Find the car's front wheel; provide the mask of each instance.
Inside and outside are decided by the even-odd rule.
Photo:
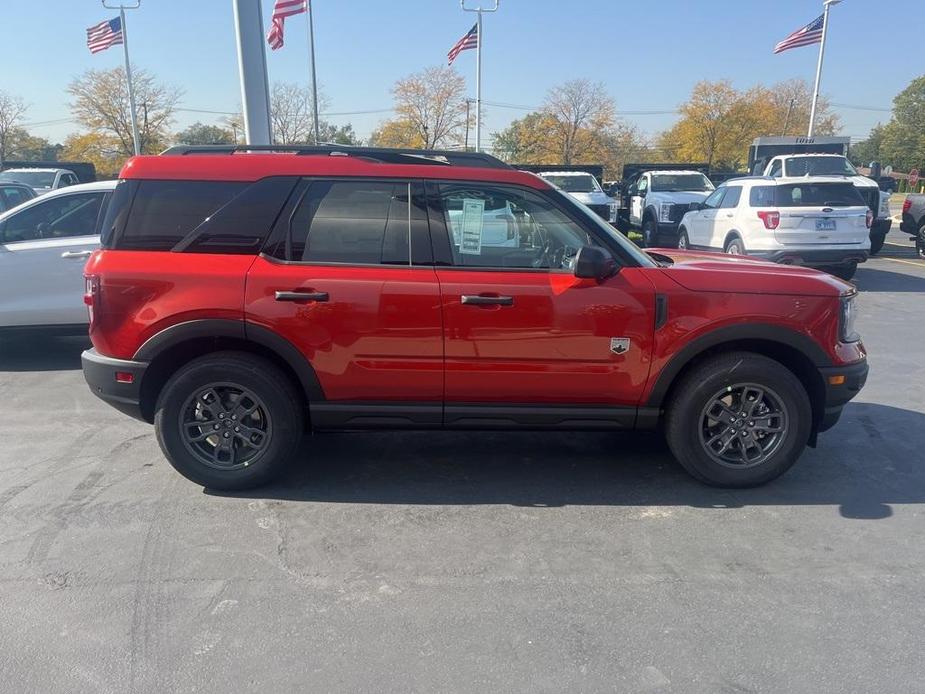
[[[709,358],[695,366],[674,390],[666,415],[665,426],[666,439],[674,455],[690,474],[707,484],[725,487],[748,487],[763,484],[778,477],[792,466],[805,448],[811,432],[812,411],[808,395],[797,377],[781,363],[759,354],[748,352],[733,352]]]
[[[690,246],[689,238],[687,231],[684,227],[680,227],[679,233],[678,248],[682,250],[688,250]]]
[[[916,247],[918,256],[925,259],[925,220],[921,223],[916,239]]]
[[[643,222],[642,229],[642,243],[644,248],[652,248],[658,245],[657,240],[658,230],[657,222],[651,216]]]
[[[258,486],[275,478],[293,456],[303,433],[303,408],[297,392],[288,378],[271,362],[250,354],[234,352],[222,352],[201,357],[184,366],[169,379],[158,399],[155,415],[156,436],[164,454],[176,470],[189,479],[208,488],[220,490],[239,490]]]

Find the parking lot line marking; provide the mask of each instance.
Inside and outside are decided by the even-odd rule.
[[[921,262],[906,260],[890,258],[883,258],[881,259],[894,262],[898,262],[911,265],[918,267],[925,267],[925,262]]]

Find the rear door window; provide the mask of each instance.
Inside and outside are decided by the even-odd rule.
[[[804,183],[780,185],[776,187],[776,206],[781,207],[822,206],[830,207],[865,206],[864,201],[854,186],[850,183],[813,183],[808,182]]]
[[[735,208],[738,206],[740,199],[742,190],[742,186],[729,186],[725,189],[727,191],[720,204],[720,208],[727,209]]]
[[[95,234],[100,210],[105,192],[79,194],[58,196],[44,200],[10,216],[0,226],[0,237],[4,243],[45,239],[90,236]]]
[[[410,184],[405,182],[343,181],[312,181],[291,218],[285,256],[293,261],[324,263],[410,265],[411,210],[410,205]]]

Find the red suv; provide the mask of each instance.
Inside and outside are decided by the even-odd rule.
[[[83,355],[84,374],[93,392],[123,412],[154,424],[163,453],[182,475],[214,489],[241,489],[264,483],[281,472],[307,431],[379,429],[629,430],[663,428],[673,454],[694,477],[711,484],[738,487],[764,483],[785,472],[863,386],[868,370],[864,348],[854,330],[855,291],[851,285],[814,270],[774,265],[746,258],[679,251],[643,253],[587,208],[541,179],[484,154],[361,148],[183,148],[127,162],[103,222],[102,246],[85,268],[92,348]]]

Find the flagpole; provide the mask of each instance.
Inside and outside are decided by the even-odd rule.
[[[120,15],[120,24],[123,36],[123,42],[125,68],[130,106],[130,111],[132,130],[134,155],[141,155],[140,140],[138,128],[136,103],[129,56],[126,18],[125,9],[137,9],[140,5],[140,0],[136,0],[135,5],[109,5],[103,0],[102,5],[108,9],[119,9]]]
[[[500,0],[495,0],[492,8],[485,9],[480,6],[476,8],[467,8],[465,4],[466,0],[460,0],[460,4],[463,10],[477,13],[477,33],[476,56],[476,108],[475,141],[475,152],[481,152],[481,57],[483,41],[483,33],[482,12],[496,12],[499,8]]]
[[[827,32],[829,11],[831,6],[839,3],[842,0],[825,0],[824,5],[823,22],[821,39],[818,57],[814,88],[811,107],[811,111],[807,137],[813,137],[814,131],[817,106],[819,96],[820,86]]]
[[[316,72],[313,21],[313,10],[309,1],[306,6],[308,17],[308,29],[311,63],[311,83],[313,98],[314,137],[315,145],[320,144],[319,125],[319,111]]]

